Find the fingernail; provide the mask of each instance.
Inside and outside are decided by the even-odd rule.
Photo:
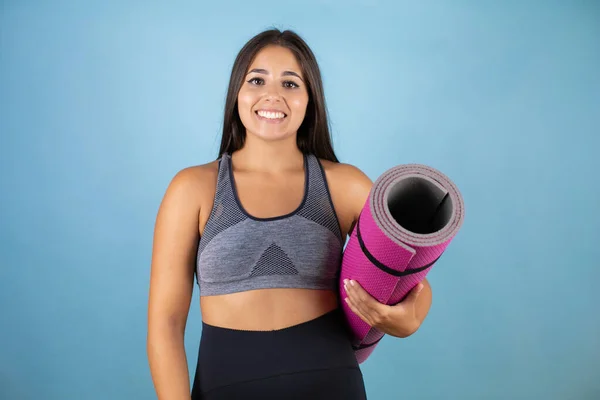
[[[348,282],[348,279],[344,279],[343,282],[345,286]]]
[[[355,284],[356,283],[352,280],[350,280],[350,283],[353,287]]]

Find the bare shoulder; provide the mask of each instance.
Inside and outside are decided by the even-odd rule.
[[[159,221],[171,220],[177,220],[179,224],[184,223],[188,226],[195,227],[198,232],[200,219],[212,204],[214,197],[218,171],[218,161],[214,161],[204,164],[186,167],[175,173],[168,184],[159,208],[159,213],[158,217]]]
[[[324,170],[330,175],[332,180],[339,181],[346,185],[347,189],[370,192],[373,182],[362,170],[352,164],[344,163],[337,163],[326,160],[321,160]]]
[[[352,200],[356,199],[357,202],[363,204],[368,196],[373,184],[372,180],[360,169],[352,164],[344,163],[337,163],[326,160],[321,160],[324,169],[330,184],[343,192],[343,197]]]
[[[367,199],[373,184],[372,180],[361,169],[354,165],[346,163],[337,163],[326,160],[320,160],[326,175],[332,199],[344,234],[347,234],[351,230]]]
[[[210,184],[213,180],[215,180],[218,173],[218,162],[217,160],[204,164],[186,167],[178,171],[173,177],[170,186],[183,190],[196,190],[201,189],[205,186]]]
[[[166,190],[165,196],[184,201],[188,204],[193,204],[199,207],[204,203],[204,198],[210,195],[212,191],[214,195],[214,188],[218,173],[218,160],[204,164],[186,167],[178,171],[171,179]]]

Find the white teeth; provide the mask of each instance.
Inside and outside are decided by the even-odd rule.
[[[270,119],[280,119],[285,117],[285,114],[281,112],[274,112],[258,111],[257,114],[262,117]]]

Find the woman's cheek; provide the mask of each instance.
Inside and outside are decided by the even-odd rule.
[[[245,91],[240,93],[238,96],[238,103],[240,107],[246,111],[248,111],[252,108],[254,95],[249,92]]]
[[[296,97],[298,98],[294,98],[288,103],[291,109],[294,116],[294,119],[298,118],[300,122],[303,120],[306,113],[306,109],[308,102],[306,98],[300,97]]]

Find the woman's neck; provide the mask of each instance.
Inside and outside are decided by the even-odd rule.
[[[279,141],[266,141],[256,138],[251,135],[247,135],[243,148],[236,151],[232,159],[235,159],[236,164],[246,170],[266,172],[279,172],[287,170],[294,170],[299,168],[303,168],[304,156],[297,146],[295,136]]]

